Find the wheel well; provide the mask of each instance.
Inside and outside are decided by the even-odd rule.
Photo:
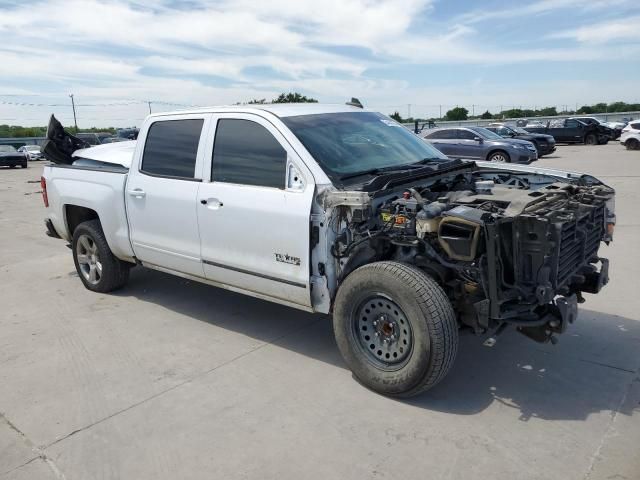
[[[508,152],[505,150],[501,148],[497,148],[488,152],[486,159],[489,160],[492,155],[498,152],[501,152],[506,155],[509,159],[511,158]]]
[[[71,238],[77,226],[86,221],[97,219],[99,220],[98,213],[89,208],[72,205],[65,205],[65,213],[67,229]]]

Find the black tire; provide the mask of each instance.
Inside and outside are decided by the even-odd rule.
[[[28,164],[26,163],[25,163],[21,165],[21,168],[28,168]]]
[[[488,156],[486,160],[501,163],[510,163],[511,161],[510,155],[506,152],[502,150],[492,151]]]
[[[598,139],[596,135],[592,133],[588,133],[590,134],[585,135],[584,140],[584,144],[587,145],[594,145],[598,144]]]
[[[122,261],[113,255],[109,247],[102,229],[99,220],[92,220],[81,223],[77,226],[73,234],[72,247],[74,262],[78,275],[86,288],[94,292],[107,293],[118,289],[124,286],[128,281],[131,264]],[[79,259],[80,251],[79,242],[89,241],[89,245],[95,245],[96,256],[101,266],[101,271],[98,279],[93,282],[86,275],[85,265],[81,266]]]
[[[9,168],[13,169],[17,166],[15,164],[11,164],[9,167]]]
[[[625,142],[625,147],[629,150],[639,150],[640,148],[640,143],[637,139],[633,138],[629,139]]]
[[[451,304],[442,288],[430,277],[416,267],[397,262],[383,261],[366,265],[357,269],[346,278],[338,290],[334,305],[333,325],[336,341],[343,358],[357,379],[368,388],[385,395],[407,397],[421,393],[436,385],[448,373],[454,362],[458,347],[458,324]],[[391,325],[391,331],[399,331],[393,346],[386,342],[393,337],[384,331],[385,325],[374,326],[376,321],[390,323],[383,317],[387,314],[394,316],[396,323]],[[389,352],[393,347],[407,358],[396,361],[380,353],[386,348]],[[362,330],[371,331],[371,345]],[[403,351],[402,342],[407,350]]]

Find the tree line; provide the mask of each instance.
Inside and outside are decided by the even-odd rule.
[[[481,119],[506,119],[541,116],[540,117],[563,115],[587,115],[599,113],[610,113],[632,111],[636,111],[640,110],[640,103],[628,103],[619,101],[610,104],[604,103],[598,103],[591,105],[584,105],[576,110],[564,110],[558,111],[556,107],[546,107],[538,109],[525,109],[515,108],[503,110],[499,112],[493,113],[488,110],[480,115],[470,116],[468,109],[461,107],[456,107],[450,110],[440,119],[432,118],[428,119],[420,118],[403,118],[396,110],[390,117],[401,123],[425,122],[431,120],[455,121]]]

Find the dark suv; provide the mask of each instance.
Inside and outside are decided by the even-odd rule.
[[[485,128],[477,127],[450,127],[422,131],[420,136],[450,158],[459,158],[528,164],[538,159],[536,147],[531,142],[518,139],[504,138]]]
[[[486,129],[495,133],[504,138],[516,138],[529,141],[536,147],[538,154],[538,158],[553,153],[556,149],[556,143],[554,137],[546,134],[532,133],[520,127],[514,126],[509,126],[502,124],[490,124]]]

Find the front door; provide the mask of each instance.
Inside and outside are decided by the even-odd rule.
[[[264,296],[273,297],[304,306],[310,306],[310,217],[314,186],[311,174],[282,134],[267,120],[253,114],[221,114],[213,116],[211,130],[215,131],[210,160],[205,166],[212,177],[201,184],[198,195],[198,218],[201,242],[201,253],[205,275],[209,279]]]
[[[200,257],[200,244],[196,204],[201,179],[203,150],[200,146],[206,143],[202,132],[206,131],[208,117],[190,115],[157,120],[151,124],[146,135],[139,138],[145,138],[142,155],[137,165],[132,165],[126,187],[126,202],[132,246],[136,257],[142,262],[202,277],[204,273]]]
[[[463,129],[459,129],[456,131],[458,140],[454,156],[463,158],[478,159],[485,160],[485,147],[479,134],[470,130]]]

